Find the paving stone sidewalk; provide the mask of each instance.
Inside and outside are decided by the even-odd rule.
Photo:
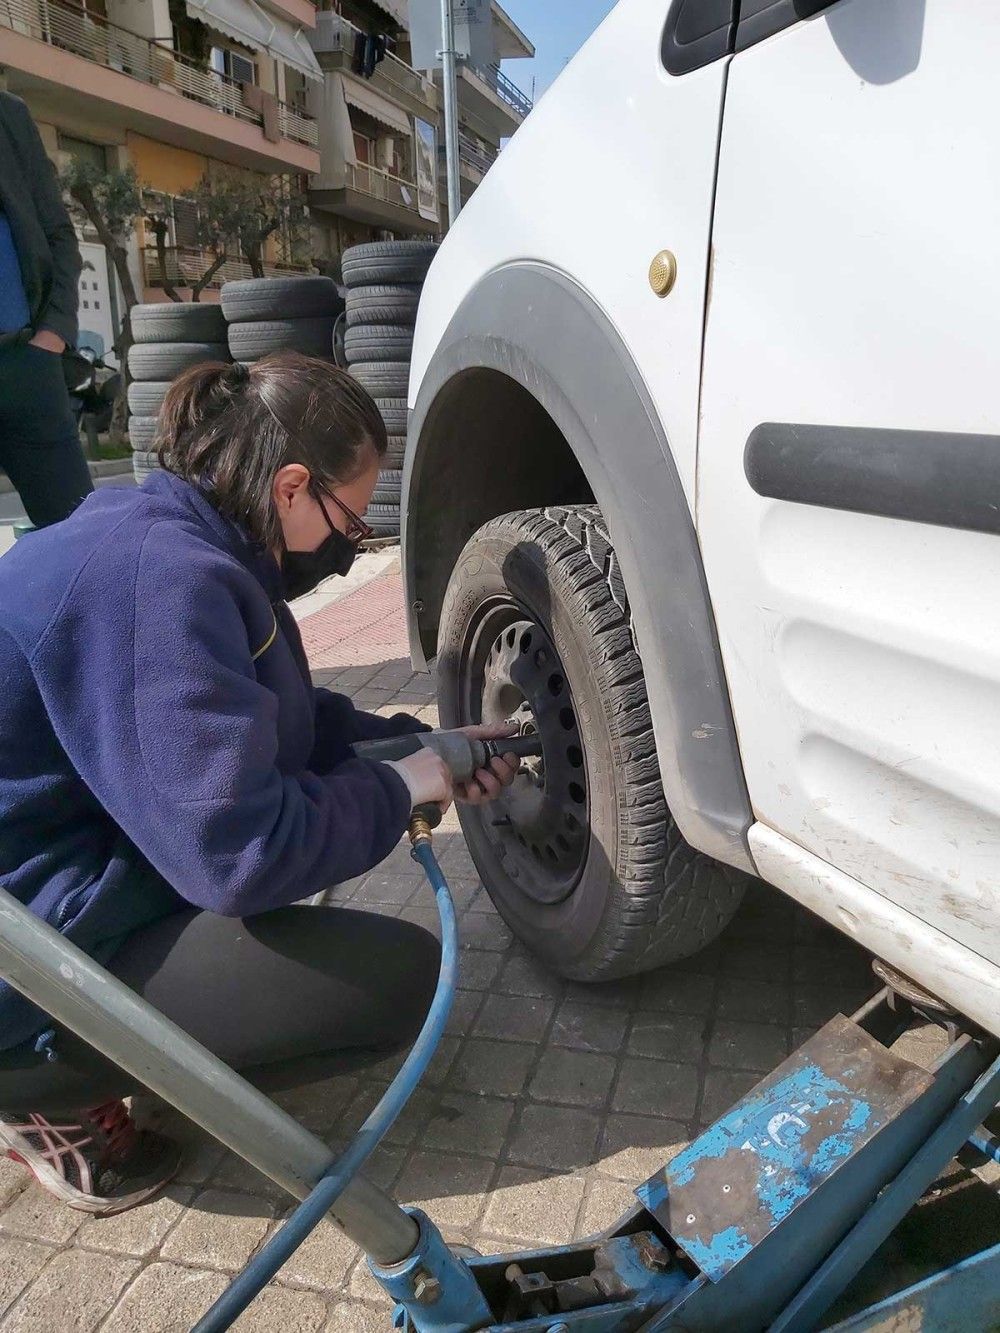
[[[723,938],[694,959],[633,981],[596,987],[568,984],[550,975],[512,938],[481,887],[453,815],[437,837],[437,848],[456,898],[462,941],[460,986],[447,1036],[424,1084],[374,1157],[369,1174],[399,1199],[425,1208],[452,1238],[487,1250],[568,1241],[607,1225],[630,1204],[632,1189],[837,1011],[849,1013],[875,990],[867,958],[837,934],[763,885],[751,894]],[[175,1115],[154,1106],[143,1109],[185,1137],[189,1153],[177,1182],[156,1202],[113,1219],[91,1219],[61,1207],[29,1184],[22,1167],[0,1161],[0,1333],[185,1333],[288,1213],[291,1203],[276,1187]],[[302,624],[319,683],[349,694],[361,706],[388,714],[405,708],[434,723],[433,686],[408,667],[398,577],[393,571]],[[324,1225],[234,1327],[288,1333],[362,1333],[389,1328],[389,1308],[352,1245]],[[382,1093],[397,1066],[391,1061],[360,1076],[336,1078],[278,1098],[288,1111],[333,1143],[343,1145]],[[379,911],[434,927],[437,914],[407,848],[401,845],[379,869],[330,895],[349,908]],[[907,1037],[906,1054],[926,1064],[939,1045],[935,1031]]]

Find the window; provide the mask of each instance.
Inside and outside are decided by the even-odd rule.
[[[105,146],[59,133],[58,138],[58,145],[60,150],[68,154],[77,161],[87,163],[103,172],[107,166],[107,151]]]
[[[227,48],[213,47],[211,51],[211,67],[218,73],[239,83],[257,84],[257,71],[255,62],[248,56]]]

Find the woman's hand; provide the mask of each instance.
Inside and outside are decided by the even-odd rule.
[[[444,814],[454,798],[454,786],[449,769],[440,756],[428,747],[422,747],[414,753],[400,760],[385,761],[400,774],[409,789],[413,807],[433,803],[438,804]]]
[[[520,768],[520,760],[512,753],[491,760],[489,768],[478,770],[473,780],[464,784],[456,784],[454,790],[455,798],[471,805],[480,805],[497,798],[504,789],[512,784]],[[518,729],[515,724],[479,724],[458,729],[474,740],[497,740],[517,734]]]

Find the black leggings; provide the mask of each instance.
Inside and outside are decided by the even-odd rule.
[[[409,1043],[419,1030],[433,996],[439,965],[439,944],[426,930],[405,921],[347,909],[295,906],[240,920],[187,909],[136,932],[116,954],[107,969],[258,1087],[274,1091],[294,1087],[370,1063]],[[139,1091],[142,1085],[68,1030],[57,1027],[53,1047],[59,1057],[52,1062],[34,1051],[32,1042],[0,1053],[0,1110],[67,1113]]]

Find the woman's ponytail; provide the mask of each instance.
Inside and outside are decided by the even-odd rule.
[[[245,389],[249,381],[249,371],[243,364],[208,361],[196,365],[181,373],[169,387],[159,413],[157,429],[157,441],[161,463],[176,451],[178,446],[189,433],[197,431],[219,413],[229,407],[234,397]]]

